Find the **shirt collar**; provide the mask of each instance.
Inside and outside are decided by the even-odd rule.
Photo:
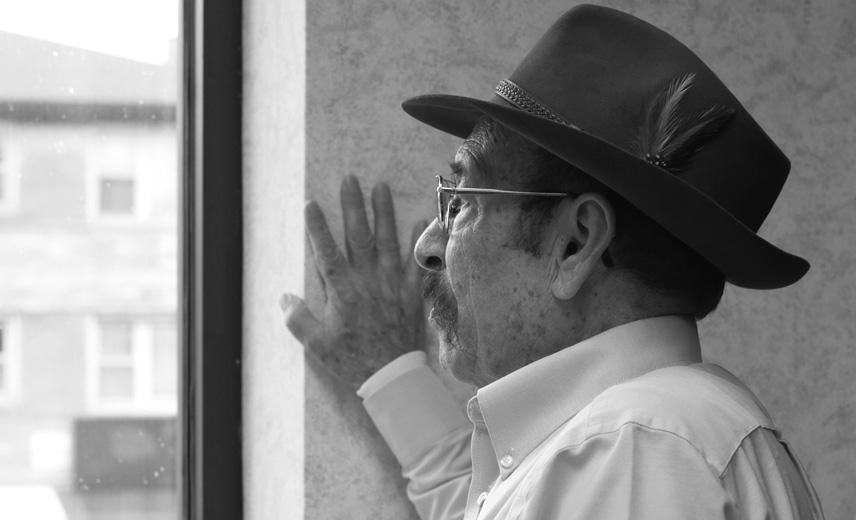
[[[506,479],[530,452],[607,388],[621,382],[667,366],[701,362],[700,345],[695,321],[689,316],[665,316],[632,322],[611,329],[530,364],[480,389],[467,407],[471,420],[484,421],[491,439],[502,478]]]

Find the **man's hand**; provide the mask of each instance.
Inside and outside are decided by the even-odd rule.
[[[413,246],[427,224],[423,220],[413,228],[409,259],[403,264],[397,235],[392,198],[387,184],[378,183],[371,194],[374,217],[374,235],[370,229],[359,183],[354,176],[343,179],[340,192],[344,224],[347,258],[342,253],[331,234],[323,214],[314,200],[305,207],[306,226],[317,270],[323,283],[326,299],[322,317],[317,319],[299,297],[285,293],[280,300],[287,327],[303,345],[307,354],[318,361],[336,377],[356,389],[377,370],[403,353],[423,348],[424,338],[423,302],[421,296],[422,271],[413,258]]]

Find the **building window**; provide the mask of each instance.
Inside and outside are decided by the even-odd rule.
[[[0,130],[0,213],[9,213],[15,211],[18,205],[19,177],[18,172],[17,155],[13,146],[3,130]]]
[[[160,322],[153,325],[153,347],[152,354],[153,358],[152,369],[152,394],[155,399],[175,399],[178,389],[178,372],[177,361],[178,357],[177,346],[177,334],[174,322]]]
[[[18,321],[15,317],[0,316],[0,406],[18,402],[20,389],[20,352],[19,347],[20,343]]]
[[[4,148],[0,148],[0,208],[6,204],[9,197],[9,191],[7,185],[10,176],[6,171],[8,167],[7,165],[8,161],[5,156]]]
[[[7,371],[9,370],[8,365],[7,352],[8,346],[7,344],[8,340],[6,336],[6,328],[4,323],[0,321],[0,396],[4,395],[8,392],[7,388],[9,384]]]
[[[100,342],[98,348],[97,398],[105,402],[134,400],[135,394],[134,325],[133,321],[119,320],[105,320],[100,323]]]
[[[135,207],[135,185],[134,180],[130,178],[114,177],[102,177],[100,181],[99,190],[99,210],[102,215],[133,215]]]
[[[121,316],[96,318],[91,328],[89,354],[89,404],[92,412],[109,414],[120,413],[174,413],[176,408],[178,358],[176,325],[174,317],[145,317]]]

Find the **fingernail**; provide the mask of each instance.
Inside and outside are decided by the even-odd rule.
[[[345,177],[344,182],[345,187],[350,190],[360,190],[358,179],[354,175],[349,175]]]
[[[381,204],[386,206],[392,204],[392,196],[390,188],[385,182],[381,181],[376,183],[373,190],[372,195],[373,202]]]

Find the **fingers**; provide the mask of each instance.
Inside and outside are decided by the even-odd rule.
[[[285,324],[288,329],[305,348],[309,348],[312,339],[315,334],[315,330],[319,327],[320,323],[313,315],[303,300],[294,295],[286,293],[281,296],[279,300],[279,304],[283,311]]]
[[[305,215],[306,227],[314,254],[315,263],[325,285],[329,284],[345,274],[347,269],[347,263],[333,237],[323,214],[316,202],[310,201],[305,208]]]
[[[397,234],[393,201],[389,187],[384,183],[377,183],[372,193],[372,203],[374,218],[376,245],[379,262],[384,271],[392,275],[398,275],[401,271],[401,254]]]
[[[358,180],[353,176],[347,176],[341,184],[340,195],[344,223],[346,250],[352,266],[358,269],[366,269],[371,267],[376,258],[377,253],[374,238],[369,226],[361,189]]]

